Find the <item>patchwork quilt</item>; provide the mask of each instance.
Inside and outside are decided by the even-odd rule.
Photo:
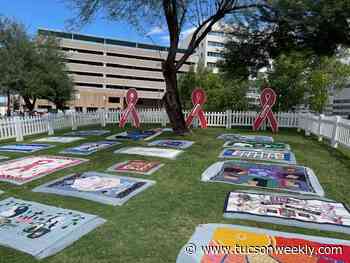
[[[86,138],[81,137],[77,137],[60,136],[56,137],[47,137],[38,139],[33,142],[43,142],[60,143],[70,143],[84,139]]]
[[[0,147],[0,151],[5,152],[12,152],[27,153],[31,153],[42,150],[54,147],[54,145],[46,144],[38,144],[34,143],[30,144],[26,144],[22,143],[24,144],[17,144],[1,145]]]
[[[309,168],[301,166],[285,165],[271,164],[253,163],[241,161],[235,161],[231,161],[217,162],[210,166],[202,175],[202,181],[209,182],[220,182],[245,186],[254,187],[270,188],[270,189],[290,191],[302,194],[312,194],[322,196],[324,196],[324,192],[314,172]]]
[[[3,181],[19,185],[21,185],[31,181],[42,177],[55,172],[59,170],[77,165],[82,163],[88,161],[87,159],[82,159],[59,156],[32,156],[23,158],[11,160],[4,162],[0,163],[0,181]]]
[[[222,146],[225,147],[239,149],[258,149],[280,151],[287,151],[291,150],[290,146],[288,144],[282,143],[260,143],[252,142],[248,143],[242,142],[226,141],[224,145]]]
[[[186,245],[181,250],[177,258],[177,263],[317,263],[350,263],[350,241],[331,238],[297,234],[236,225],[222,224],[206,224],[197,226],[196,230]]]
[[[69,210],[13,198],[9,198],[4,200],[0,201],[0,245],[18,250],[31,255],[38,259],[42,259],[57,253],[73,243],[99,226],[106,222],[105,220],[95,215],[79,212],[80,211]]]
[[[106,138],[108,140],[146,140],[144,141],[150,140],[161,134],[163,131],[163,129],[153,129],[151,130],[140,130],[126,131],[121,133],[115,134]]]
[[[106,141],[101,141],[97,142],[93,142],[85,143],[81,145],[74,147],[68,148],[61,152],[63,154],[85,155],[89,155],[101,150],[103,150],[120,144],[122,144],[118,142]]]
[[[231,134],[222,134],[217,137],[217,139],[221,139],[226,141],[241,142],[248,142],[267,143],[271,143],[274,141],[272,137],[268,136],[251,135],[247,135],[235,134],[229,133]]]
[[[224,211],[224,217],[229,218],[258,221],[300,227],[338,232],[350,234],[350,213],[348,209],[344,204],[329,200],[322,199],[318,199],[311,197],[287,195],[274,193],[250,192],[229,192],[225,202]]]
[[[107,134],[111,132],[108,130],[82,130],[80,131],[74,131],[63,134],[66,136],[80,136],[84,137],[91,136],[102,136]]]
[[[123,204],[129,199],[156,183],[153,181],[128,177],[123,176],[123,177],[101,173],[95,172],[85,172],[70,175],[48,183],[33,189],[34,192],[40,192],[49,193],[66,196],[71,196],[85,199],[105,204],[114,205],[114,206]]]
[[[296,162],[295,155],[290,151],[278,151],[268,150],[248,149],[226,148],[220,153],[219,158],[231,158],[245,160],[252,160],[261,161],[274,162],[290,164],[296,164]]]
[[[149,146],[168,147],[170,148],[181,149],[186,149],[192,146],[194,142],[193,141],[181,140],[175,140],[169,139],[167,140],[159,140],[153,141],[148,144],[148,146]]]
[[[134,160],[127,160],[129,161],[122,162],[115,165],[109,168],[108,169],[107,171],[123,173],[133,173],[149,175],[155,172],[161,168],[164,164],[161,163],[157,161]]]
[[[154,157],[159,157],[163,158],[174,159],[184,151],[180,150],[174,149],[169,149],[150,147],[125,147],[115,151],[114,153],[119,154],[125,154],[138,155]]]

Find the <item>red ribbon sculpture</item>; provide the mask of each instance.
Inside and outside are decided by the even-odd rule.
[[[119,125],[120,128],[124,128],[130,114],[131,112],[133,126],[137,128],[141,127],[140,126],[140,119],[135,107],[138,100],[138,95],[136,89],[132,88],[127,91],[126,96],[127,107],[122,113]]]
[[[203,89],[197,88],[192,92],[192,102],[194,106],[194,107],[187,117],[186,124],[188,128],[192,123],[194,118],[197,116],[200,122],[201,129],[202,128],[207,128],[207,122],[202,106],[206,101],[207,100],[205,91]]]
[[[253,130],[258,130],[262,125],[267,118],[269,122],[273,133],[278,132],[278,122],[273,112],[272,113],[272,108],[276,102],[277,95],[276,94],[274,90],[270,88],[264,88],[261,94],[260,99],[260,103],[262,107],[262,110],[256,118],[253,124]]]

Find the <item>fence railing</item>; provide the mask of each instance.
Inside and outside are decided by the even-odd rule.
[[[45,116],[25,117],[16,117],[0,119],[0,140],[11,139],[16,139],[16,141],[23,141],[24,137],[37,134],[46,133],[53,135],[56,130],[67,129],[77,130],[80,127],[91,125],[100,125],[104,127],[108,124],[115,124],[119,123],[121,111],[96,111],[98,112],[82,113],[56,114],[50,114]],[[302,114],[286,112],[276,113],[280,128],[298,128],[299,131],[304,130],[306,135],[314,134],[321,140],[324,138],[329,139],[333,147],[340,145],[350,148],[350,121],[341,118],[337,116],[330,116],[307,114]],[[228,110],[223,112],[205,112],[208,122],[208,127],[223,127],[227,128],[238,127],[251,127],[258,112],[245,112]],[[148,124],[158,124],[164,127],[170,122],[164,109],[145,109],[143,110],[138,110],[140,115],[141,123]],[[184,111],[186,117],[189,111]],[[265,124],[262,129],[269,127]],[[194,123],[195,127],[199,123]]]

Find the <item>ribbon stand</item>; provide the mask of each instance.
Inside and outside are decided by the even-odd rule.
[[[138,100],[138,95],[136,89],[132,88],[127,91],[126,96],[127,108],[123,111],[120,119],[119,126],[120,128],[124,128],[128,119],[128,117],[131,113],[132,120],[132,123],[134,127],[139,128],[140,126],[140,119],[135,107]]]
[[[202,106],[206,101],[207,100],[205,91],[204,90],[200,88],[196,88],[192,93],[192,102],[194,106],[192,110],[189,114],[186,121],[186,126],[189,127],[192,123],[195,117],[198,117],[200,124],[201,128],[207,128],[207,120],[203,111]]]
[[[254,121],[253,126],[253,130],[255,131],[259,129],[262,125],[267,118],[268,120],[272,130],[274,133],[278,132],[278,122],[276,118],[276,117],[272,111],[272,108],[276,102],[277,95],[276,94],[274,90],[270,88],[264,88],[261,94],[260,99],[260,103],[262,107],[262,110],[258,115]]]

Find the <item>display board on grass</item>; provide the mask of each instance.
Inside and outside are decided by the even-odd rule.
[[[193,141],[181,140],[166,139],[164,140],[159,140],[153,141],[148,144],[148,146],[149,146],[168,147],[170,148],[181,149],[186,149],[192,146],[194,143]]]
[[[295,155],[290,151],[263,150],[255,149],[244,149],[230,148],[226,148],[220,153],[219,158],[231,159],[249,160],[260,161],[275,162],[289,164],[296,164],[296,162]]]
[[[39,192],[50,193],[59,195],[76,197],[114,206],[123,204],[131,198],[156,183],[153,181],[123,176],[110,175],[105,173],[91,172],[85,172],[70,175],[48,183],[38,187],[33,190],[35,192]]]
[[[163,164],[158,161],[135,160],[134,160],[130,160],[122,162],[116,164],[109,168],[108,169],[107,171],[113,172],[124,173],[134,173],[141,174],[150,175],[159,170],[164,164]]]
[[[79,136],[83,137],[94,136],[102,136],[110,133],[110,131],[108,130],[83,130],[79,131],[75,131],[69,132],[64,134],[64,136]]]
[[[273,138],[269,136],[251,135],[245,135],[230,133],[226,133],[218,136],[217,139],[220,139],[226,141],[236,142],[240,142],[253,143],[251,142],[260,143],[272,143],[274,142]]]
[[[159,148],[151,147],[125,147],[115,151],[114,153],[119,154],[142,155],[140,156],[158,157],[172,159],[174,159],[183,152],[182,150],[172,149]]]
[[[251,143],[243,142],[238,142],[226,141],[223,146],[225,148],[246,149],[255,149],[264,150],[283,151],[287,151],[291,150],[290,145],[283,143],[263,143],[249,142]]]
[[[65,150],[60,153],[64,154],[83,155],[89,155],[101,150],[104,150],[111,147],[122,144],[118,142],[108,141],[100,141],[98,142],[93,142],[85,143],[81,145],[65,149]]]
[[[20,143],[22,144],[15,144],[1,145],[0,148],[0,152],[10,152],[27,153],[31,153],[36,152],[41,150],[45,150],[56,146],[48,144],[40,144],[34,143],[30,144],[24,143]]]
[[[18,250],[31,255],[39,259],[47,257],[59,252],[93,230],[97,227],[103,224],[105,220],[95,215],[85,213],[77,211],[64,209],[33,202],[12,198],[9,198],[0,201],[0,245]]]
[[[144,141],[150,140],[160,135],[163,131],[162,129],[152,129],[150,130],[139,130],[127,131],[112,135],[106,138],[108,140],[136,140],[134,141],[141,140],[146,140]]]
[[[217,162],[206,169],[202,175],[202,181],[209,182],[220,182],[239,185],[243,186],[267,188],[277,190],[281,190],[294,192],[302,194],[307,194],[323,196],[324,192],[317,178],[312,169],[302,166],[270,164],[256,163],[230,160],[232,161]]]
[[[4,162],[0,163],[0,181],[8,182],[14,184],[21,185],[31,181],[42,177],[60,170],[66,168],[78,165],[89,160],[86,159],[74,158],[59,156],[31,156],[23,158],[11,160]]]
[[[199,225],[190,239],[181,250],[177,258],[177,263],[279,263],[350,263],[350,241],[331,238],[326,238],[318,236],[304,235],[243,226],[238,225],[220,224],[207,224],[205,225]],[[209,248],[217,249],[213,253],[208,252]],[[295,253],[290,253],[292,248]],[[257,249],[252,251],[255,247],[260,249]],[[290,248],[287,251],[286,247]],[[330,253],[323,253],[326,251]],[[202,249],[207,248],[208,250]]]
[[[54,137],[48,137],[38,139],[33,141],[36,142],[41,142],[58,143],[70,143],[81,140],[86,139],[82,137],[76,137],[60,136],[56,136]]]
[[[238,191],[228,193],[225,203],[224,210],[224,217],[229,218],[247,220],[252,220],[262,222],[278,224],[330,231],[350,234],[350,213],[345,204],[325,199],[321,199],[313,197],[297,196],[274,193]]]

